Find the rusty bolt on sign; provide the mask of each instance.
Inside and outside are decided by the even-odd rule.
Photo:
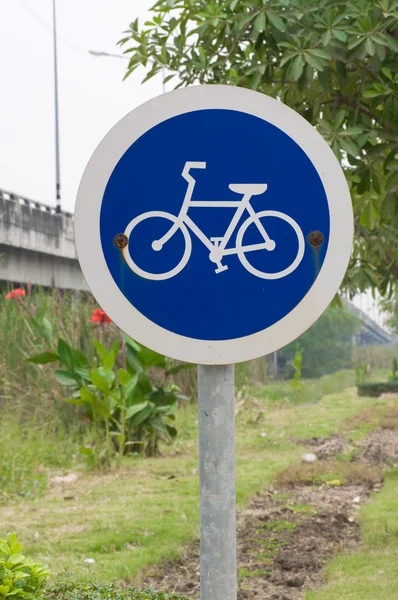
[[[311,232],[308,236],[308,240],[311,245],[315,247],[318,247],[323,243],[324,239],[324,235],[319,231],[316,230]]]
[[[128,244],[128,237],[124,234],[117,234],[114,239],[114,242],[117,247],[121,249],[125,248]]]

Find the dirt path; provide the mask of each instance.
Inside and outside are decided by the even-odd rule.
[[[398,464],[398,436],[394,431],[380,428],[370,433],[362,442],[349,445],[345,439],[335,436],[325,439],[299,440],[321,459],[313,463],[303,463],[290,466],[280,476],[275,485],[254,499],[246,510],[238,516],[238,600],[297,600],[301,598],[305,589],[321,584],[321,570],[335,553],[351,551],[359,541],[360,530],[357,518],[359,507],[367,501],[371,493],[380,491],[384,464]],[[199,542],[188,546],[178,562],[165,564],[148,574],[145,583],[155,589],[172,591],[191,597],[199,597]]]

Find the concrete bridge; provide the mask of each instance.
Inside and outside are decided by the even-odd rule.
[[[361,320],[361,327],[355,337],[355,344],[363,346],[382,345],[392,343],[396,341],[396,337],[392,335],[387,331],[381,327],[363,311],[349,302],[345,302],[349,311],[356,315]]]
[[[0,280],[22,284],[31,283],[39,286],[75,290],[87,290],[88,288],[79,266],[74,243],[73,214],[65,212],[57,214],[53,208],[6,191],[0,189]]]

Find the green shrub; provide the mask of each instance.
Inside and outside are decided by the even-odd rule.
[[[368,381],[360,383],[357,387],[359,396],[374,397],[378,397],[385,393],[398,393],[398,380],[389,380],[391,381],[380,382]]]
[[[147,348],[141,346],[125,335],[123,349],[116,339],[108,349],[97,340],[93,340],[95,350],[90,357],[60,338],[55,349],[54,346],[51,325],[43,320],[40,324],[37,320],[37,327],[48,330],[47,349],[29,358],[29,362],[40,366],[56,362],[62,366],[54,372],[57,382],[67,390],[71,396],[67,402],[78,407],[77,411],[87,424],[92,425],[95,441],[93,447],[81,449],[92,462],[110,467],[112,458],[117,455],[119,467],[121,459],[127,450],[142,452],[149,456],[157,456],[160,442],[171,443],[177,435],[177,431],[173,424],[180,400],[187,399],[179,393],[179,388],[174,383],[172,377],[181,370],[191,366],[185,364],[173,365],[171,360]],[[156,386],[148,372],[156,368],[158,374]]]
[[[360,326],[360,322],[358,318],[343,308],[329,308],[312,327],[305,332],[298,340],[303,351],[304,357],[302,368],[302,378],[318,378],[324,375],[333,373],[343,369],[352,368],[353,336]],[[281,374],[286,378],[291,378],[294,373],[294,367],[291,362],[296,352],[296,343],[293,342],[278,352],[278,358]]]
[[[130,587],[118,587],[114,585],[100,584],[68,584],[54,585],[45,592],[45,600],[186,600],[188,599],[184,596],[162,592],[156,592],[152,590],[141,591]]]
[[[18,599],[35,600],[41,597],[44,585],[49,574],[47,567],[38,563],[34,563],[31,558],[27,558],[21,554],[22,546],[18,541],[16,535],[9,533],[6,540],[0,539],[0,600],[4,600],[8,598]]]

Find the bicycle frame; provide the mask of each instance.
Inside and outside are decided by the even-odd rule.
[[[191,168],[206,168],[206,162],[187,162],[182,173],[183,177],[188,183],[183,203],[179,214],[177,220],[170,229],[159,241],[160,246],[163,246],[174,234],[180,227],[183,222],[210,251],[210,260],[218,265],[217,272],[227,269],[220,263],[223,257],[229,255],[237,254],[237,247],[225,249],[235,230],[244,211],[248,211],[264,239],[264,243],[255,244],[244,247],[245,251],[250,251],[266,249],[271,251],[274,247],[274,242],[270,239],[261,222],[256,217],[256,213],[249,202],[253,194],[249,190],[240,200],[234,201],[193,201],[192,197],[196,181],[189,172]],[[188,211],[190,207],[195,208],[237,208],[226,231],[222,238],[208,238],[188,215]]]

